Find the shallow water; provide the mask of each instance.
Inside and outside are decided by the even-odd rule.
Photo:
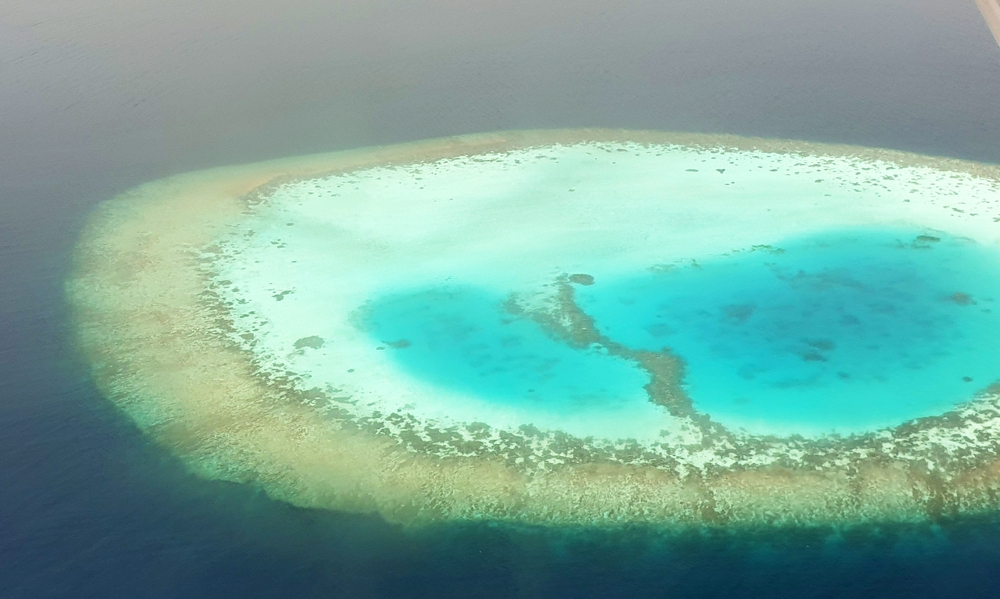
[[[438,421],[487,423],[515,429],[523,423],[584,437],[654,439],[673,427],[661,406],[650,405],[648,372],[617,350],[668,352],[685,363],[682,385],[696,410],[731,429],[763,434],[815,436],[866,432],[945,412],[972,398],[1000,377],[993,364],[999,324],[990,308],[1000,292],[993,275],[1000,258],[991,245],[996,192],[989,180],[923,166],[846,156],[734,151],[654,143],[572,143],[334,175],[279,185],[240,224],[217,240],[223,256],[210,267],[221,299],[235,315],[235,339],[275,371],[296,371],[315,387],[365,395],[373,410],[422,413]],[[557,278],[573,273],[590,284],[574,284],[578,307],[604,337],[574,348],[532,319],[531,298],[551,294]],[[950,227],[952,234],[918,226]]]
[[[555,339],[534,322],[511,313],[504,306],[506,298],[473,288],[440,288],[379,298],[369,304],[366,330],[415,376],[496,402],[524,407],[545,418],[545,424],[555,425],[567,415],[594,411],[604,418],[615,419],[623,403],[647,401],[642,389],[650,378],[632,364],[597,347],[579,350]],[[526,424],[544,424],[537,420]]]
[[[896,425],[910,419],[943,413],[1000,379],[996,357],[1000,335],[1000,311],[993,312],[1000,285],[995,273],[1000,265],[1000,253],[967,240],[919,231],[864,229],[823,233],[713,259],[657,267],[656,271],[578,286],[577,303],[605,336],[632,349],[667,350],[685,361],[685,387],[697,409],[726,426],[766,434],[853,433]],[[571,347],[523,315],[511,311],[504,296],[474,288],[443,287],[378,297],[366,305],[365,327],[378,345],[418,378],[537,413],[535,424],[552,426],[563,415],[595,410],[610,422],[621,417],[622,403],[650,401],[642,389],[650,380],[639,368],[597,344],[581,349]]]
[[[861,229],[821,233],[723,257],[672,265],[658,272],[600,282],[578,290],[579,305],[594,318],[604,334],[631,347],[655,350],[667,347],[686,362],[686,387],[696,408],[725,425],[758,433],[860,432],[940,413],[1000,379],[996,358],[1000,336],[1000,313],[993,311],[1000,286],[995,274],[1000,256],[994,249],[933,232]]]

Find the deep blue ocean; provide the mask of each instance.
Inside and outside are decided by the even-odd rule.
[[[89,211],[96,203],[144,181],[191,169],[327,150],[500,129],[604,126],[738,134],[879,146],[1000,164],[1000,51],[971,1],[960,0],[815,0],[551,2],[322,2],[311,0],[246,4],[229,0],[153,2],[11,0],[0,5],[0,597],[352,597],[866,597],[997,597],[1000,593],[1000,517],[835,530],[692,531],[675,535],[640,527],[609,531],[518,528],[485,524],[452,524],[410,533],[373,517],[297,509],[270,499],[252,487],[196,479],[100,396],[75,348],[61,284],[71,268],[71,249]]]

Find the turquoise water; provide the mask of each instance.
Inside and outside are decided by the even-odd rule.
[[[381,344],[410,372],[433,383],[478,396],[492,402],[549,413],[574,413],[606,410],[610,412],[630,401],[643,401],[642,387],[649,382],[649,376],[628,362],[609,354],[598,345],[581,352],[549,336],[530,319],[516,317],[504,308],[505,297],[472,287],[451,287],[388,295],[371,302],[368,328]]]
[[[686,361],[684,385],[697,410],[726,425],[760,433],[847,433],[895,425],[913,418],[942,413],[999,379],[1000,314],[993,307],[1000,293],[998,253],[968,241],[933,232],[859,229],[829,232],[695,262],[663,267],[577,287],[577,304],[596,320],[600,333],[632,349],[669,350]],[[421,378],[498,402],[552,412],[597,411],[631,401],[648,401],[640,391],[649,377],[633,365],[598,346],[579,351],[550,336],[531,320],[517,318],[504,309],[503,298],[469,286],[386,295],[370,303],[369,329],[401,365]]]
[[[896,424],[911,418],[941,413],[999,378],[1000,314],[994,312],[995,298],[1000,297],[997,253],[972,243],[934,233],[867,229],[827,233],[668,270],[599,283],[579,292],[579,304],[595,317],[603,333],[629,346],[650,349],[668,347],[687,361],[686,388],[696,408],[723,423],[760,432],[829,431],[848,432]]]

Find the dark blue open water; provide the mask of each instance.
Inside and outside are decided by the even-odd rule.
[[[371,517],[294,510],[246,487],[196,480],[98,395],[73,347],[60,284],[70,267],[69,251],[91,205],[148,179],[195,168],[331,149],[475,131],[530,127],[605,126],[735,133],[889,147],[1000,163],[1000,51],[970,2],[955,0],[785,0],[545,3],[455,2],[194,2],[13,0],[0,6],[0,597],[688,597],[995,597],[1000,591],[1000,522],[993,518],[852,531],[775,531],[667,536],[651,531],[518,530],[486,525],[451,525],[411,535]]]

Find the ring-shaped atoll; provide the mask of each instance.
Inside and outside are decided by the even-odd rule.
[[[997,510],[1000,494],[1000,356],[993,345],[991,261],[1000,241],[1000,167],[885,150],[800,142],[636,131],[563,130],[482,134],[226,167],[173,176],[137,187],[95,208],[78,244],[67,290],[82,350],[103,393],[150,435],[204,477],[257,484],[271,496],[300,506],[372,513],[403,525],[474,519],[536,524],[785,525],[919,521]],[[823,248],[840,243],[853,249],[836,266],[804,267]],[[844,338],[829,339],[807,329],[835,313]],[[712,306],[702,296],[720,279],[727,290]],[[746,395],[728,397],[731,381],[746,381]],[[885,254],[902,266],[879,270],[876,258]],[[986,276],[954,266],[980,260]],[[902,341],[898,312],[913,309]],[[751,353],[726,345],[734,333]],[[629,322],[641,316],[649,321],[632,332]]]

